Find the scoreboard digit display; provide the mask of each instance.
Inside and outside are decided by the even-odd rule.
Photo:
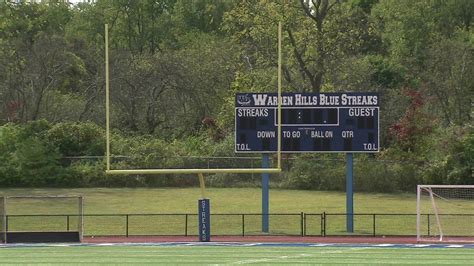
[[[281,138],[282,144],[282,152],[293,153],[316,152],[351,152],[371,153],[379,151],[379,96],[375,93],[283,93],[282,98],[282,134]],[[235,101],[235,124],[236,128],[235,143],[235,153],[269,153],[276,152],[277,148],[278,98],[276,93],[237,93]]]

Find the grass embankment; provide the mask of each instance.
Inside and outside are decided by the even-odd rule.
[[[196,188],[87,188],[85,189],[0,189],[0,195],[75,195],[82,194],[85,198],[85,214],[116,214],[139,213],[196,213],[197,201],[200,197],[200,190]],[[345,213],[345,192],[337,192],[290,190],[270,189],[270,212],[275,213],[319,213],[323,212],[338,213]],[[259,213],[261,209],[261,188],[208,188],[205,195],[211,199],[212,213]],[[376,194],[356,193],[354,197],[354,207],[356,213],[416,213],[416,194]],[[41,213],[43,206],[36,206],[27,211],[19,209],[10,210],[10,214],[37,213]]]
[[[200,188],[88,188],[86,189],[0,189],[0,195],[75,195],[82,194],[85,198],[85,215],[100,214],[197,214],[197,201],[200,197]],[[339,192],[287,190],[271,189],[270,194],[270,214],[276,214],[323,213],[321,212],[343,214],[345,210],[345,192]],[[261,212],[261,190],[257,188],[209,188],[206,192],[211,201],[211,214],[233,214],[250,213],[257,214]],[[187,230],[189,234],[197,234],[197,217],[193,215],[187,217],[174,215],[175,216],[130,216],[128,222],[128,231],[129,235],[170,234],[182,235]],[[355,213],[402,214],[416,214],[416,194],[378,194],[356,193],[354,199]],[[245,222],[241,215],[227,216],[212,216],[213,235],[226,234],[240,235],[243,229],[245,234],[259,234],[261,230],[261,215],[245,216]],[[30,202],[19,203],[12,200],[8,205],[8,214],[77,214],[77,207],[75,203],[65,201],[61,204]],[[90,235],[124,235],[127,231],[127,221],[125,216],[85,217],[85,234]],[[416,216],[378,215],[376,219],[376,234],[414,235],[416,231]],[[52,230],[52,224],[56,224],[57,231],[64,228],[65,218],[28,218],[11,218],[9,225],[11,230],[23,230],[34,227],[38,230]],[[276,234],[293,234],[297,235],[301,233],[301,219],[299,215],[270,216],[270,232]],[[345,234],[345,216],[341,215],[327,215],[326,220],[326,234]],[[373,234],[374,216],[356,216],[354,218],[356,234]],[[315,215],[306,218],[306,234],[318,236],[321,232],[321,216]],[[457,213],[466,213],[466,205],[459,205]],[[71,218],[70,223],[72,229],[77,222]],[[423,226],[427,228],[427,221],[423,220]],[[425,204],[428,208],[431,204]],[[431,226],[435,225],[433,220]]]

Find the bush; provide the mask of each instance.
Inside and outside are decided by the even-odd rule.
[[[98,162],[90,161],[79,161],[71,163],[68,169],[68,173],[67,178],[70,185],[74,184],[74,186],[88,187],[101,186],[107,186],[111,184],[108,184],[104,169],[105,169],[104,165],[102,161]]]
[[[42,120],[21,125],[7,124],[0,127],[0,186],[13,186],[84,187],[105,186],[117,187],[124,186],[134,187],[141,186],[173,186],[178,187],[197,186],[199,182],[196,176],[156,175],[105,175],[104,159],[90,158],[70,159],[64,160],[65,156],[99,156],[104,154],[105,146],[103,129],[92,123],[60,123],[52,125]],[[442,128],[436,130],[423,138],[428,141],[419,142],[417,151],[405,151],[395,143],[375,156],[360,154],[354,155],[354,179],[356,191],[379,192],[414,191],[417,184],[474,184],[472,174],[474,151],[474,136],[468,124],[462,127]],[[125,156],[112,158],[113,169],[155,168],[258,168],[262,164],[258,154],[249,155],[256,158],[234,158],[234,135],[229,133],[222,141],[214,142],[203,135],[185,137],[171,142],[149,136],[125,136],[115,132],[112,136],[112,154]],[[345,190],[346,163],[343,156],[339,154],[297,154],[284,157],[282,164],[285,171],[278,175],[272,175],[271,180],[273,187],[320,190]],[[220,187],[238,186],[240,187],[259,186],[261,182],[261,174],[209,174],[206,180],[209,185]]]
[[[308,155],[304,155],[296,156],[295,160],[286,176],[283,186],[299,189],[330,190],[344,190],[345,186],[345,165],[342,160],[331,158],[327,156],[323,159],[317,159],[312,155]]]
[[[359,160],[354,162],[354,190],[361,192],[393,192],[398,189],[397,185],[397,181],[396,174],[394,173],[392,165],[386,163],[386,162],[370,159],[365,156],[358,156]]]
[[[85,185],[82,179],[74,167],[68,169],[68,164],[62,164],[64,156],[93,155],[103,155],[104,145],[102,130],[98,126],[88,123],[81,124],[77,123],[61,123],[53,125],[44,120],[28,122],[24,125],[7,124],[0,127],[0,149],[1,153],[0,172],[0,185],[7,186],[32,186],[39,187],[43,186],[54,187],[72,187]],[[93,174],[97,175],[97,171]]]
[[[95,124],[91,123],[81,123],[65,122],[56,124],[49,129],[46,136],[48,141],[58,148],[59,152],[64,156],[102,156],[105,152],[105,137],[104,130]]]
[[[436,158],[429,161],[427,165],[423,170],[423,182],[427,184],[442,184],[465,185],[470,185],[474,184],[474,180],[472,170],[474,167],[474,135],[472,132],[472,126],[468,126],[465,128],[454,128],[450,130],[443,131],[443,138],[438,140],[435,147],[438,149],[443,149],[444,152]]]
[[[60,165],[60,161],[61,155],[54,146],[46,143],[39,138],[31,137],[17,144],[15,152],[13,153],[9,163],[14,167],[15,171],[11,174],[16,177],[15,185],[38,186],[58,186],[63,185],[64,170]]]
[[[62,185],[65,172],[60,163],[61,155],[53,145],[44,139],[45,134],[50,128],[49,123],[43,120],[26,123],[28,124],[21,126],[13,124],[6,124],[0,128],[0,151],[1,155],[0,170],[0,185],[7,186],[57,186]]]
[[[23,132],[23,128],[14,124],[10,123],[0,127],[0,185],[3,186],[9,186],[7,187],[15,186],[19,183],[18,178],[17,170],[11,162],[17,145],[21,141]]]

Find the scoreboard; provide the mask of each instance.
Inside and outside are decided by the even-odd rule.
[[[282,111],[281,130],[282,152],[293,153],[316,152],[351,152],[371,153],[379,151],[379,96],[375,93],[282,93]],[[276,93],[237,93],[235,100],[235,153],[272,153],[277,151],[278,97]]]

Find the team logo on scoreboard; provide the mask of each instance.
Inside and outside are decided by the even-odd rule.
[[[248,94],[245,94],[241,95],[237,95],[237,101],[239,105],[244,106],[249,106],[251,103],[251,96],[250,98]]]

